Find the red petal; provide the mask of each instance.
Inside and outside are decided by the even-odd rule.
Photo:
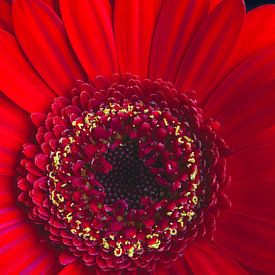
[[[28,251],[28,253],[21,254],[20,257],[16,253],[16,260],[12,262],[10,266],[5,265],[5,271],[6,269],[8,274],[41,274],[45,273],[52,274],[56,274],[57,270],[59,269],[56,263],[55,255],[51,253],[51,251],[48,246],[45,248],[34,248]]]
[[[196,34],[181,65],[178,77],[176,82],[177,86],[180,90],[195,90],[201,99],[204,95],[204,91],[209,84],[214,80],[217,74],[223,66],[237,41],[241,28],[245,12],[244,4],[242,0],[223,0],[210,14]]]
[[[210,10],[214,9],[217,5],[221,3],[222,0],[210,0]]]
[[[238,41],[230,57],[224,67],[210,87],[207,87],[206,94],[214,90],[232,70],[247,59],[263,49],[271,47],[275,42],[275,36],[271,34],[275,28],[275,5],[265,5],[252,10],[245,16],[243,27]]]
[[[61,275],[69,275],[73,274],[75,275],[92,274],[90,275],[94,274],[94,272],[92,268],[88,268],[90,269],[84,267],[83,263],[76,261],[72,263],[63,268],[58,274]]]
[[[0,117],[2,118],[0,121],[0,174],[11,175],[16,174],[16,167],[17,163],[18,153],[22,148],[22,144],[26,141],[30,133],[30,121],[25,112],[17,107],[3,96],[0,95]]]
[[[226,254],[221,250],[209,243],[205,242],[197,245],[193,245],[184,252],[184,256],[191,268],[193,274],[202,274],[200,273],[206,274],[216,275],[225,274],[236,275],[240,275],[249,274],[241,266],[241,265],[232,258]]]
[[[185,257],[180,257],[180,258],[173,262],[171,268],[168,270],[171,271],[167,274],[184,275],[188,275],[193,274],[191,268],[184,258]]]
[[[16,201],[17,199],[14,193],[14,178],[11,176],[2,176],[1,174],[0,179],[0,187],[1,185],[0,192],[0,206],[8,205],[9,204]]]
[[[108,0],[96,1],[83,0],[79,1],[71,0],[60,0],[60,7],[65,26],[70,40],[75,51],[80,61],[91,79],[94,79],[96,75],[102,74],[105,75],[110,75],[116,71],[116,53],[113,34],[111,13],[112,13],[110,4]]]
[[[0,30],[0,57],[1,61],[0,72],[0,89],[13,101],[18,105],[29,112],[42,111],[46,110],[52,102],[54,95],[50,90],[35,73],[23,56],[13,36],[5,32]]]
[[[247,216],[262,219],[268,222],[275,223],[275,210],[274,206],[275,186],[275,179],[271,180],[252,180],[240,182],[232,182],[227,189],[227,193],[232,205],[229,212],[233,212],[246,215]]]
[[[275,172],[274,168],[275,158],[275,150],[274,135],[275,129],[274,127],[254,137],[249,141],[247,141],[247,145],[244,147],[239,149],[228,158],[227,157],[229,174],[235,182],[243,181],[266,180],[275,180]],[[269,141],[268,140],[268,135],[270,136]]]
[[[49,6],[53,11],[55,11],[56,14],[60,15],[59,5],[58,0],[43,0],[43,2]]]
[[[25,215],[15,206],[10,207],[0,208],[0,214],[1,218],[0,221],[0,253],[1,255],[0,260],[1,272],[4,274],[17,274],[24,270],[26,273],[21,274],[31,274],[27,272],[28,267],[31,267],[29,272],[36,272],[36,265],[42,260],[38,258],[42,254],[45,263],[43,272],[51,269],[55,263],[55,254],[50,247],[46,246],[45,243],[40,243],[37,234],[29,224],[23,220]],[[37,269],[37,273],[32,274],[40,274]],[[18,269],[18,273],[14,271]]]
[[[22,144],[12,137],[11,137],[7,134],[5,134],[0,132],[0,174],[5,175],[14,175],[16,174],[16,170],[18,158],[18,152],[20,151]]]
[[[62,22],[56,14],[40,0],[35,1],[27,0],[14,0],[12,6],[14,26],[17,37],[22,47],[28,58],[42,77],[58,94],[63,95],[67,93],[71,90],[77,79],[82,79],[84,75],[77,64],[77,60],[69,47],[69,43],[66,36],[64,27]]]
[[[256,133],[274,123],[275,116],[274,109],[275,97],[274,93],[275,81],[275,47],[264,50],[253,56],[239,66],[226,78],[209,99],[204,109],[207,115],[219,114],[214,117],[224,126],[221,129],[222,133],[228,137],[227,140],[238,140]],[[240,116],[240,111],[241,109],[242,115]]]
[[[13,138],[11,139],[18,141],[14,143],[20,143],[20,147],[23,142],[25,142],[28,137],[30,133],[31,127],[31,123],[28,114],[14,104],[12,102],[2,95],[0,95],[0,117],[4,119],[0,119],[0,130],[1,134],[5,135],[7,139],[9,139],[8,137]],[[0,140],[3,141],[4,137]]]
[[[275,5],[265,5],[252,10],[247,14],[245,18],[243,27],[240,35],[239,40],[232,54],[224,71],[230,71],[234,67],[239,64],[248,57],[263,49],[274,45],[275,41],[275,35],[270,35],[274,33],[275,25]]]
[[[2,28],[4,30],[12,33],[13,31],[12,21],[11,10],[11,4],[4,0],[0,0],[0,28]]]
[[[118,0],[115,1],[114,16],[114,23],[116,43],[120,69],[121,72],[128,72],[136,74],[142,77],[147,76],[152,38],[156,22],[157,17],[159,13],[161,1],[160,0],[154,1],[138,0],[140,1]]]
[[[70,254],[69,254],[65,251],[63,251],[59,256],[59,260],[60,264],[65,265],[66,265],[70,264],[76,260],[76,257]]]
[[[275,269],[274,263],[275,255],[275,223],[269,223],[259,219],[248,217],[244,215],[229,213],[223,213],[219,219],[217,224],[218,228],[215,237],[214,241],[237,260],[242,263],[267,274],[275,274]]]
[[[152,45],[150,67],[150,77],[157,78],[162,78],[171,81],[175,81],[180,64],[190,42],[200,25],[207,15],[209,4],[209,2],[204,0],[202,1],[192,0],[190,1],[175,0],[163,1],[156,28]]]

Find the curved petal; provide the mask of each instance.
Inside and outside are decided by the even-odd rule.
[[[275,25],[275,4],[261,6],[252,10],[246,15],[241,33],[239,39],[233,52],[229,59],[227,64],[224,69],[224,71],[228,71],[243,61],[248,57],[254,54],[259,51],[269,47],[275,44],[275,36],[270,34],[274,33]]]
[[[57,0],[43,0],[44,3],[48,5],[46,6],[48,6],[54,11],[55,11],[56,14],[60,16],[59,1]]]
[[[238,66],[247,59],[258,53],[275,45],[275,36],[270,34],[274,33],[275,25],[275,5],[263,5],[248,12],[245,17],[243,27],[238,41],[232,53],[224,67],[210,87],[208,87],[206,92],[209,93],[215,90],[220,83]]]
[[[41,274],[38,269],[31,265],[33,261],[30,258],[37,260],[39,256],[44,258],[43,262],[44,262],[42,270],[46,272],[51,270],[56,263],[55,254],[50,247],[49,247],[44,243],[40,243],[36,233],[29,224],[23,221],[23,213],[14,206],[0,207],[0,251],[1,255],[0,260],[1,272],[4,274],[19,274],[17,273],[12,273],[16,270],[20,272],[27,272],[27,268],[29,267],[29,272],[33,272],[33,274]],[[22,251],[29,252],[22,254]],[[29,273],[21,273],[24,274],[31,274]]]
[[[175,81],[180,64],[188,46],[196,31],[207,15],[209,6],[209,0],[192,0],[188,1],[176,0],[164,0],[162,4],[160,13],[156,27],[152,44],[150,67],[150,77],[157,78],[162,78],[171,81]]]
[[[31,124],[30,120],[24,111],[20,109],[8,100],[2,95],[0,95],[0,159],[0,174],[5,175],[15,175],[16,171],[17,160],[19,151],[22,149],[22,145],[28,138],[31,132]]]
[[[164,264],[163,266],[161,262],[162,261],[158,262],[156,269],[153,274],[162,275],[171,275],[169,274],[178,275],[189,275],[193,274],[189,266],[184,258],[185,257],[179,257],[178,259],[172,262],[171,267],[167,268]],[[139,275],[139,272],[137,272],[137,275]],[[146,272],[145,273],[146,275]]]
[[[11,4],[4,0],[0,0],[0,28],[11,33],[13,32],[12,20],[11,11]]]
[[[69,92],[73,87],[77,79],[84,79],[84,74],[77,64],[77,60],[69,47],[69,43],[66,36],[64,27],[62,22],[56,14],[40,0],[35,1],[27,0],[14,0],[12,7],[13,21],[16,35],[27,57],[42,77],[58,94],[63,95]]]
[[[231,156],[227,158],[227,165],[229,174],[232,176],[233,182],[254,181],[275,181],[275,172],[274,168],[275,158],[275,144],[274,139],[275,127],[273,127],[243,142],[244,145],[236,145],[237,149]]]
[[[218,4],[221,4],[219,3],[223,0],[210,0],[210,10],[214,9]]]
[[[214,242],[228,252],[233,257],[240,262],[255,269],[268,274],[274,274],[275,270],[274,262],[275,256],[275,224],[259,219],[239,214],[227,212],[229,213],[223,213],[219,219],[217,225]]]
[[[232,207],[230,208],[230,212],[241,214],[243,214],[250,217],[262,219],[268,222],[275,223],[275,210],[274,206],[275,186],[275,179],[271,180],[251,180],[239,182],[233,182],[229,185],[227,189],[227,193],[228,197],[232,204]]]
[[[89,77],[93,80],[97,75],[101,74],[109,76],[110,75],[117,71],[116,54],[112,25],[112,13],[110,4],[108,0],[97,1],[95,0],[90,1],[88,0],[77,1],[73,0],[60,0],[60,7],[62,16],[69,38],[76,53],[80,61],[87,73]]]
[[[0,94],[0,133],[5,135],[17,141],[17,143],[21,143],[25,142],[28,137],[30,133],[32,124],[28,114],[14,104],[4,96]],[[5,139],[1,139],[2,142]]]
[[[274,123],[275,116],[274,112],[275,94],[274,96],[275,78],[275,47],[272,47],[256,54],[244,62],[234,70],[228,76],[211,96],[204,108],[205,115],[214,116],[224,127],[221,129],[223,134],[231,141],[237,140],[256,133]],[[238,115],[241,109],[242,115]]]
[[[94,271],[90,269],[85,268],[83,264],[77,261],[74,262],[65,266],[58,274],[61,275],[70,275],[72,274],[77,275],[88,274],[94,274]]]
[[[0,30],[0,57],[1,61],[0,72],[0,88],[8,98],[9,98],[23,109],[29,112],[43,112],[49,107],[54,97],[53,93],[35,73],[23,56],[13,36],[5,32]]]
[[[189,265],[184,257],[179,257],[179,259],[178,259],[172,263],[172,265],[168,274],[183,275],[189,275],[193,274],[193,272],[190,265]]]
[[[176,83],[179,90],[195,90],[198,94],[198,98],[201,99],[205,96],[204,91],[212,82],[226,61],[238,39],[245,13],[245,8],[242,0],[224,0],[211,12],[198,31],[192,42],[182,63],[179,72]]]
[[[249,273],[242,268],[240,264],[233,259],[222,251],[210,243],[206,242],[203,242],[196,245],[193,245],[185,251],[184,256],[190,267],[194,275],[195,274],[205,274],[218,275],[222,274],[239,275],[248,275]]]
[[[6,176],[0,175],[0,207],[3,206],[5,206],[15,202],[16,201],[16,197],[14,193],[15,186],[14,185],[14,177],[12,176]]]
[[[12,137],[7,134],[2,134],[4,133],[0,132],[0,139],[1,137],[0,144],[0,175],[16,175],[16,169],[18,158],[18,154],[21,147],[21,143],[18,143],[18,141]]]
[[[136,74],[142,77],[146,77],[148,74],[148,69],[151,45],[152,39],[157,17],[159,13],[161,1],[159,0],[150,1],[142,0],[115,0],[114,15],[114,21],[115,37],[118,56],[120,71],[123,72],[128,72]]]

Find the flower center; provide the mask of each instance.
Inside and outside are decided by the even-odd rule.
[[[130,209],[137,209],[142,208],[141,200],[144,196],[150,198],[154,201],[160,201],[165,195],[166,189],[159,185],[155,179],[154,175],[150,171],[150,170],[139,157],[139,150],[137,141],[128,140],[121,144],[114,150],[109,149],[105,156],[106,160],[112,165],[112,169],[108,174],[100,173],[94,175],[96,180],[102,183],[106,194],[106,197],[104,203],[110,205],[119,200],[125,200],[125,201]]]
[[[184,248],[194,240],[211,236],[215,227],[215,218],[226,200],[223,189],[228,181],[225,171],[225,162],[223,157],[228,151],[222,139],[218,138],[213,129],[214,121],[203,121],[200,110],[196,106],[194,101],[176,90],[172,84],[162,81],[141,80],[131,75],[114,75],[110,80],[99,76],[93,85],[79,81],[73,90],[70,98],[61,97],[56,99],[52,106],[52,111],[47,114],[33,114],[32,118],[37,127],[36,143],[24,145],[25,158],[21,162],[22,172],[17,183],[22,192],[18,198],[30,207],[30,217],[38,223],[42,223],[49,232],[51,240],[66,246],[73,255],[82,258],[86,265],[94,265],[100,257],[102,270],[120,269],[123,261],[127,269],[132,270],[136,267],[145,267],[152,271],[156,259],[170,259],[179,256]]]

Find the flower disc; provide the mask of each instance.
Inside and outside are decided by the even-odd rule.
[[[18,185],[22,192],[18,198],[29,207],[29,217],[37,223],[42,224],[49,233],[51,241],[62,246],[63,256],[69,254],[80,259],[88,266],[98,265],[104,271],[115,270],[145,268],[149,271],[153,270],[158,260],[167,265],[183,253],[184,248],[190,243],[203,238],[210,238],[215,228],[215,220],[221,209],[229,204],[223,190],[228,181],[226,174],[226,164],[224,158],[229,151],[223,140],[214,132],[220,125],[211,119],[203,120],[201,111],[194,100],[176,89],[171,83],[160,80],[141,80],[137,76],[126,74],[121,76],[116,74],[109,79],[98,75],[93,85],[78,81],[69,98],[62,97],[56,98],[48,114],[32,113],[32,120],[37,128],[36,141],[24,145],[24,157],[21,161]]]

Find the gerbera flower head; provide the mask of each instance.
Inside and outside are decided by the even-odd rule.
[[[211,236],[215,228],[215,219],[221,207],[228,203],[222,191],[228,180],[226,176],[224,156],[228,150],[223,141],[217,137],[213,129],[217,124],[211,120],[207,123],[202,120],[201,111],[196,107],[195,103],[184,94],[177,91],[172,84],[161,80],[151,81],[147,79],[141,81],[137,76],[116,74],[109,79],[97,76],[93,86],[79,80],[72,90],[71,97],[57,97],[46,117],[43,113],[32,113],[32,120],[38,128],[35,144],[25,144],[23,152],[25,156],[21,161],[21,168],[18,183],[22,192],[18,198],[31,208],[29,217],[38,223],[42,223],[50,233],[51,240],[66,247],[73,254],[81,258],[86,265],[94,266],[97,258],[100,267],[106,271],[125,268],[133,271],[139,267],[152,271],[157,261],[161,260],[169,265],[173,259],[177,258],[186,246],[197,239]]]
[[[273,135],[271,106],[274,100],[270,94],[274,86],[274,36],[265,36],[273,22],[274,6],[261,7],[245,15],[245,6],[242,0],[204,1],[90,1],[61,1],[0,0],[4,11],[1,16],[0,51],[2,62],[0,67],[1,111],[7,118],[0,129],[3,136],[3,165],[0,171],[4,182],[3,195],[9,206],[2,205],[3,229],[0,240],[13,243],[4,255],[10,255],[20,247],[27,253],[18,265],[3,265],[6,272],[40,272],[46,265],[46,272],[66,274],[85,273],[151,273],[162,274],[191,272],[212,274],[218,270],[229,274],[251,272],[273,272],[272,258],[274,245],[270,244],[263,259],[258,253],[249,251],[246,245],[253,240],[256,230],[248,230],[253,221],[264,228],[259,234],[270,233],[274,222],[261,212],[262,206],[270,210],[269,200],[265,200],[266,191],[255,195],[259,181],[265,189],[275,190],[262,174],[272,179],[272,159],[267,166],[260,163],[264,148],[257,149],[258,144],[265,145]],[[251,36],[251,30],[261,20],[264,29],[255,36]],[[251,215],[250,208],[254,196],[262,202]],[[251,168],[256,168],[255,177],[251,177]],[[247,41],[255,42],[247,48]]]

